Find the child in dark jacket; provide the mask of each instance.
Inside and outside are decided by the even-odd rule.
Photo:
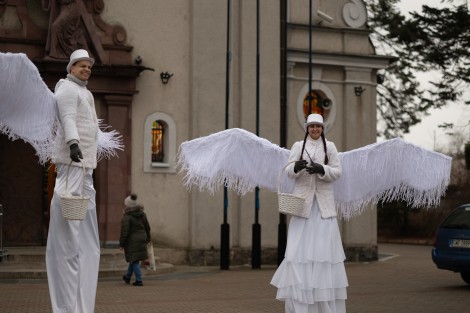
[[[126,284],[130,284],[132,274],[135,274],[135,279],[134,286],[143,286],[142,275],[140,265],[140,261],[148,259],[147,246],[151,242],[150,231],[150,227],[143,206],[137,203],[137,194],[132,194],[124,200],[125,208],[121,223],[121,230],[119,246],[124,250],[126,260],[129,264],[127,273],[123,277],[123,279]]]

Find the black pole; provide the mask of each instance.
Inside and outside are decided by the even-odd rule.
[[[2,261],[3,255],[3,228],[2,230],[3,224],[3,207],[1,203],[0,206],[0,261]]]
[[[261,266],[261,226],[259,223],[259,211],[260,207],[259,194],[259,187],[255,187],[255,222],[252,226],[252,269],[259,269]],[[259,43],[259,16],[260,12],[259,5],[259,0],[257,0],[256,5],[256,135],[259,136],[259,120],[260,110],[259,105],[260,93],[259,89],[260,79],[260,66]]]
[[[287,0],[281,0],[280,3],[280,58],[280,99],[280,146],[286,148],[287,146]],[[279,214],[278,235],[277,263],[279,266],[284,258],[287,241],[287,229],[286,216],[283,214]]]
[[[229,270],[230,239],[230,226],[227,222],[228,204],[228,191],[226,186],[224,186],[224,208],[223,223],[221,226],[221,232],[220,269],[225,270]],[[231,0],[228,0],[227,7],[227,38],[226,61],[226,104],[225,125],[225,129],[229,129],[229,111],[230,89],[230,72],[231,52],[230,48],[231,34],[230,29],[231,31],[230,23],[231,25]]]
[[[227,187],[224,187],[224,222],[221,226],[221,239],[220,262],[220,270],[228,270],[230,263],[229,259],[230,251],[230,226],[227,222],[228,195]]]
[[[309,76],[308,91],[309,107],[309,111],[307,115],[311,113],[312,113],[312,102],[313,98],[312,89],[312,0],[310,0],[309,3]]]

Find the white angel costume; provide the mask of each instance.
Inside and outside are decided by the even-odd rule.
[[[86,83],[70,76],[57,84],[56,93],[59,105],[54,94],[47,88],[34,64],[24,54],[0,53],[0,87],[2,94],[0,101],[0,133],[4,133],[12,140],[22,139],[33,146],[41,164],[46,164],[51,158],[56,165],[57,174],[52,202],[46,256],[46,265],[53,313],[93,313],[94,309],[100,256],[100,249],[96,211],[95,193],[92,176],[93,170],[101,158],[115,156],[117,150],[123,149],[121,136],[115,131],[102,132],[100,128],[106,128],[96,116],[93,97],[86,87]],[[68,170],[68,191],[73,195],[84,195],[90,198],[86,217],[83,221],[63,219],[59,195],[65,194],[67,172]],[[78,141],[83,154],[84,171],[78,162],[69,167],[70,157],[69,143],[72,139]]]
[[[336,217],[349,219],[362,213],[365,208],[380,201],[404,200],[412,207],[432,208],[438,205],[450,181],[451,158],[396,138],[338,154],[327,141],[331,168],[338,161],[342,177],[334,176],[326,164],[324,178],[318,173],[310,189],[325,187],[325,178],[330,175],[329,185],[333,190],[335,204],[321,205],[330,202],[317,192],[310,192],[307,202],[311,209],[308,219],[292,216],[290,223],[285,258],[270,282],[278,288],[277,298],[286,301],[286,312],[307,313],[319,312],[326,313],[345,312],[346,289],[348,283],[344,267],[345,256]],[[289,160],[298,160],[300,149],[298,143],[294,144],[292,152],[242,129],[232,128],[182,143],[178,153],[178,165],[184,176],[184,183],[189,188],[196,186],[201,190],[207,189],[211,194],[224,185],[242,195],[253,190],[257,186],[276,192],[299,193],[300,188],[295,186],[292,164],[290,178],[282,172]],[[316,163],[323,164],[323,143],[309,139],[306,150]],[[305,191],[309,185],[303,181],[302,185]]]
[[[70,165],[68,184],[68,191],[73,195],[82,195],[90,197],[87,213],[84,220],[64,220],[61,211],[60,195],[65,193],[65,188],[68,165],[62,164],[57,164],[57,177],[50,209],[50,221],[46,252],[46,264],[52,309],[54,313],[90,313],[94,312],[96,292],[99,268],[100,250],[95,198],[95,192],[92,175],[93,169],[87,168],[84,173],[80,167]]]
[[[307,198],[305,204],[310,210],[309,218],[302,218],[294,216],[290,220],[285,257],[273,277],[271,283],[278,288],[277,299],[285,301],[285,313],[312,313],[316,312],[333,313],[339,313],[346,312],[345,303],[347,296],[346,289],[348,283],[344,265],[345,256],[337,221],[333,190],[333,182],[339,178],[342,171],[339,156],[335,146],[332,142],[326,141],[328,158],[328,164],[324,164],[325,154],[322,139],[315,140],[308,136],[302,158],[323,165],[325,174],[309,174],[304,170],[294,173],[294,163],[290,163],[286,169],[287,175],[295,180],[293,194],[301,195]],[[299,160],[302,148],[303,140],[293,144],[288,162],[293,162]]]
[[[46,263],[48,275],[48,281],[53,312],[90,313],[94,312],[95,299],[100,257],[100,248],[95,198],[96,193],[93,186],[92,174],[97,164],[96,158],[98,141],[98,124],[93,97],[86,87],[86,82],[80,80],[69,73],[66,79],[62,79],[57,83],[55,91],[61,128],[59,127],[52,159],[57,168],[56,182],[50,210],[51,214],[46,253]],[[88,210],[85,219],[81,221],[71,221],[63,219],[60,195],[66,194],[66,183],[69,193],[76,196],[80,195],[89,197]],[[75,162],[70,163],[70,154],[69,143],[74,140],[78,142],[84,157],[79,164]],[[83,171],[80,163],[84,163],[85,170]]]

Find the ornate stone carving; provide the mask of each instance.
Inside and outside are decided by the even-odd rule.
[[[104,10],[106,3],[102,0],[34,0],[35,6],[28,6],[26,0],[0,0],[0,19],[10,18],[7,23],[0,24],[0,38],[8,38],[46,41],[46,58],[53,60],[67,60],[71,52],[78,48],[83,48],[88,50],[98,63],[109,64],[109,54],[104,50],[112,50],[114,46],[120,46],[119,51],[131,51],[120,49],[126,45],[127,37],[126,30],[120,25],[111,25],[102,20],[100,15]],[[36,24],[29,15],[31,8],[44,9],[43,19],[44,25]],[[12,27],[11,15],[18,20]]]
[[[120,25],[110,25],[102,20],[100,16],[101,13],[104,9],[104,4],[103,0],[93,0],[93,7],[95,14],[92,15],[93,21],[96,26],[102,33],[101,37],[101,41],[103,44],[116,45],[121,46],[126,44],[127,38],[127,33],[125,29]]]
[[[103,12],[105,5],[103,0],[94,0],[93,7],[96,14],[101,14]]]
[[[44,9],[50,11],[49,31],[46,46],[46,55],[51,58],[58,59],[67,59],[71,52],[79,48],[87,49],[101,63],[107,63],[108,58],[103,49],[103,45],[117,45],[121,46],[125,45],[127,38],[127,34],[124,28],[119,25],[112,26],[103,21],[100,16],[104,9],[105,4],[103,0],[42,0]]]
[[[29,8],[26,1],[12,0],[0,0],[0,41],[4,42],[3,39],[18,38],[26,38],[30,40],[41,40],[45,39],[47,33],[44,29],[39,27],[31,18],[28,10]],[[34,8],[34,5],[30,6]]]
[[[362,27],[366,23],[367,17],[367,13],[365,5],[361,0],[351,0],[343,6],[342,15],[345,22],[348,26],[354,28],[358,28]]]
[[[4,0],[0,0],[0,18],[2,17],[6,10],[6,5],[5,7],[6,1]]]
[[[85,31],[81,21],[81,16],[83,13],[77,1],[83,1],[81,0],[43,0],[43,9],[50,11],[49,30],[46,45],[46,54],[50,57],[56,59],[68,59],[69,55],[75,50],[79,48],[90,50],[87,43],[84,33]]]

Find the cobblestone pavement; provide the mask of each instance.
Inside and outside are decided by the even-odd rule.
[[[217,268],[197,267],[179,267],[176,272],[144,278],[144,287],[126,286],[118,277],[99,280],[95,313],[148,313],[152,312],[167,313],[192,312],[217,313],[284,312],[283,302],[275,300],[276,289],[269,284],[275,268],[266,265],[260,270],[253,270],[247,267],[232,267],[227,271],[222,271]],[[470,287],[464,283],[459,274],[437,269],[432,262],[430,254],[431,246],[380,244],[379,251],[382,261],[367,263],[347,263],[346,268],[349,281],[347,308],[348,313],[412,313],[470,312]],[[0,313],[38,313],[51,312],[47,283],[45,280],[2,280],[0,284]]]

